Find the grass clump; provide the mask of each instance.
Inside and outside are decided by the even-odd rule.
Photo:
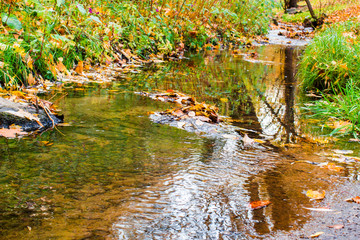
[[[323,94],[323,99],[319,101],[315,101],[304,109],[310,113],[311,113],[308,118],[320,119],[326,122],[326,126],[335,129],[329,134],[332,135],[338,134],[343,135],[352,135],[357,139],[360,132],[360,88],[353,83],[353,81],[349,81],[345,87],[339,87],[338,92],[339,90],[339,95],[333,95]]]
[[[163,0],[134,1],[84,0],[72,1],[58,0],[8,0],[0,2],[0,86],[15,87],[22,85],[32,85],[34,81],[41,82],[45,79],[56,80],[59,70],[72,70],[80,61],[87,65],[102,64],[108,64],[112,62],[122,62],[118,53],[122,51],[133,58],[164,58],[170,56],[177,56],[179,52],[186,50],[198,50],[220,44],[242,44],[247,36],[267,33],[271,11],[276,4],[275,0],[258,1],[254,0],[237,0],[223,1],[215,0],[205,1]]]
[[[351,79],[354,84],[359,85],[360,81],[360,23],[349,21],[342,23],[338,23],[325,28],[317,34],[310,45],[306,49],[300,61],[298,74],[302,82],[303,89],[318,89],[322,90],[327,89],[338,91],[340,87],[345,87],[347,82]]]

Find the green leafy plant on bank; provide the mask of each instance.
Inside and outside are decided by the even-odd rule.
[[[302,82],[303,89],[318,89],[322,90],[326,89],[338,91],[340,87],[345,87],[347,82],[352,79],[354,84],[358,85],[360,82],[360,23],[350,21],[345,23],[335,24],[326,28],[317,34],[310,45],[306,48],[300,61],[298,74]]]
[[[175,55],[182,50],[200,50],[206,47],[221,44],[242,44],[246,36],[266,33],[272,8],[276,5],[274,0],[259,1],[253,0],[240,0],[220,1],[216,0],[204,1],[168,0],[131,1],[85,0],[72,1],[58,0],[29,0],[21,1],[9,0],[0,2],[1,21],[0,26],[0,85],[8,87],[17,87],[21,85],[30,85],[34,83],[34,79],[39,82],[45,79],[56,80],[60,64],[64,64],[67,70],[73,69],[79,61],[83,61],[91,65],[117,61],[113,46],[126,50],[134,55],[144,59],[155,57],[160,58]]]

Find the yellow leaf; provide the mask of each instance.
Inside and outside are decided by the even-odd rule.
[[[323,232],[317,232],[309,237],[314,238],[316,238],[325,233]]]
[[[310,190],[309,189],[306,193],[306,196],[312,199],[321,200],[325,198],[325,193],[326,193],[323,189],[322,192]]]
[[[224,103],[228,102],[228,99],[226,98],[220,98],[221,102],[225,102]]]

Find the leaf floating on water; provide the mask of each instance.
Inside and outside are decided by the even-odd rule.
[[[310,238],[316,238],[325,233],[323,232],[316,232],[316,233],[311,235]]]
[[[264,201],[255,201],[250,203],[250,207],[255,210],[255,209],[259,209],[267,206],[270,204],[271,204],[271,202],[266,200]]]
[[[344,225],[340,224],[335,224],[337,225],[328,226],[329,228],[340,229],[344,228]]]
[[[307,209],[312,211],[327,212],[336,211],[334,210],[326,207],[314,208],[308,208],[304,207],[304,209]]]
[[[321,200],[325,198],[325,193],[327,193],[323,190],[322,192],[310,190],[309,189],[306,193],[306,196],[312,199],[319,200]]]
[[[358,203],[356,204],[360,204],[360,197],[359,196],[355,196],[357,197],[352,198],[353,202]]]

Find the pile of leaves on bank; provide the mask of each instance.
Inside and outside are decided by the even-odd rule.
[[[177,103],[183,107],[170,109],[159,113],[162,115],[166,115],[174,117],[174,120],[178,120],[177,121],[189,118],[192,118],[202,122],[213,123],[218,123],[222,120],[218,114],[218,108],[214,106],[205,103],[201,103],[197,102],[194,98],[186,95],[182,93],[174,92],[173,90],[169,90],[166,92],[160,93],[156,93],[150,94],[152,93],[143,92],[137,93],[148,97],[154,100],[166,102],[170,102]]]
[[[19,137],[28,134],[28,132],[38,130],[42,131],[48,128],[54,127],[61,122],[63,118],[52,102],[44,100],[32,94],[28,94],[18,91],[6,91],[0,89],[0,136],[11,138]]]

